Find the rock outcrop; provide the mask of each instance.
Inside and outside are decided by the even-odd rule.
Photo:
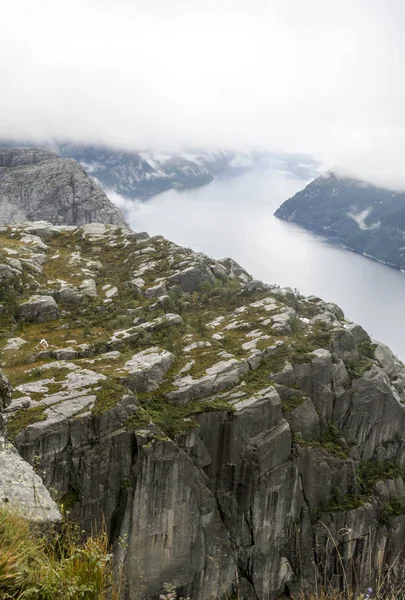
[[[61,515],[56,504],[39,476],[30,464],[23,460],[10,442],[0,433],[0,505],[5,504],[32,523],[49,526],[61,521]],[[0,419],[6,407],[10,405],[12,398],[12,387],[4,374],[0,369]],[[0,425],[1,433],[3,423],[1,419]]]
[[[119,210],[112,203],[98,185],[89,177],[81,166],[73,160],[59,158],[56,154],[42,150],[26,148],[0,148],[0,224],[42,219],[46,219],[54,224],[81,225],[95,221],[124,226],[125,221]]]
[[[234,593],[245,599],[271,598],[325,581],[342,588],[348,581],[362,588],[390,567],[393,578],[402,570],[405,527],[405,367],[386,346],[371,339],[361,326],[348,322],[338,306],[254,280],[233,260],[216,261],[157,237],[136,234],[120,227],[93,224],[68,228],[35,223],[16,225],[0,232],[1,326],[4,336],[2,367],[15,389],[10,403],[10,388],[5,385],[7,400],[3,402],[7,435],[25,461],[36,466],[46,484],[87,531],[104,517],[126,584],[124,599],[159,596],[165,581],[175,585],[180,596],[209,600]],[[53,298],[59,312],[54,321],[21,321],[21,305],[34,296]]]

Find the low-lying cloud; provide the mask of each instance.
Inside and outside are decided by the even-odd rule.
[[[271,149],[312,154],[326,166],[349,164],[353,170],[360,169],[358,155],[379,151],[384,158],[376,163],[393,185],[405,185],[401,164],[404,160],[405,102],[404,39],[405,7],[401,0],[343,0],[339,3],[328,0],[232,0],[198,2],[193,0],[39,0],[35,3],[24,0],[3,7],[0,29],[0,136],[38,140],[56,137],[85,142],[92,141],[127,148],[176,149],[193,146],[214,148],[263,146]]]

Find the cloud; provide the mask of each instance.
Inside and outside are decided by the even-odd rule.
[[[0,135],[36,139],[55,137],[98,142],[129,148],[175,148],[187,146],[264,146],[279,150],[311,153],[326,166],[351,160],[351,165],[359,154],[381,151],[389,162],[393,147],[400,150],[403,162],[405,122],[404,20],[405,8],[401,0],[343,0],[339,2],[328,0],[225,0],[221,2],[189,0],[39,0],[35,3],[22,0],[3,7],[0,29]],[[398,161],[391,155],[391,166]]]

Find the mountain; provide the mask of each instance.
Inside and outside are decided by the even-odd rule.
[[[311,591],[318,585],[357,586],[360,593],[394,564],[403,567],[405,526],[405,368],[384,345],[372,340],[362,327],[347,320],[337,305],[254,280],[232,259],[215,260],[164,239],[112,225],[56,226],[43,223],[16,224],[0,230],[0,322],[1,366],[12,387],[0,378],[0,405],[9,442],[35,471],[84,532],[105,521],[117,570],[123,578],[122,598],[155,598],[162,593],[165,581],[175,586],[178,596],[206,600],[223,597],[256,598],[298,597],[302,585]],[[15,487],[9,502],[34,505],[36,487],[26,488],[27,499]],[[0,448],[0,487],[8,478]],[[389,571],[391,580],[402,577],[401,569]]]
[[[237,176],[255,168],[269,169],[283,172],[290,176],[308,180],[317,174],[318,163],[310,157],[300,154],[271,152],[264,150],[253,150],[244,152],[229,150],[192,150],[167,152],[124,150],[103,145],[67,143],[56,140],[49,140],[39,144],[47,150],[53,151],[62,157],[75,159],[97,183],[107,192],[114,192],[127,198],[144,200],[158,193],[171,189],[178,189],[208,184],[216,177]],[[10,140],[0,140],[0,145],[7,147],[15,147],[17,142]],[[24,142],[23,146],[31,146],[30,142]]]
[[[320,232],[355,251],[401,270],[405,270],[405,247],[404,243],[405,227],[405,193],[374,186],[363,181],[351,178],[342,177],[329,171],[326,175],[320,176],[291,198],[285,201],[275,213],[276,217],[297,223],[309,229]]]
[[[66,144],[57,143],[56,148],[60,155],[76,159],[107,191],[113,191],[128,198],[136,198],[145,199],[155,194],[173,188],[193,187],[210,183],[214,178],[222,176],[236,176],[255,168],[269,168],[287,171],[290,175],[301,176],[305,174],[307,178],[313,175],[318,164],[309,157],[297,154],[270,153],[266,151],[258,151],[238,152],[230,150],[224,151],[193,151],[160,153],[151,151],[143,152],[119,150],[102,146]]]
[[[163,191],[173,188],[191,187],[206,184],[213,180],[212,175],[198,164],[181,156],[148,154],[134,151],[121,151],[101,146],[85,145],[62,144],[57,148],[61,156],[72,158],[80,163],[90,175],[96,179],[104,189],[113,191],[128,198],[146,198]]]
[[[54,224],[79,225],[94,221],[125,226],[125,221],[118,208],[108,199],[106,195],[75,160],[60,158],[57,154],[43,150],[13,147],[15,148],[0,148],[0,224],[7,224],[19,221],[32,221],[40,219],[48,220]]]

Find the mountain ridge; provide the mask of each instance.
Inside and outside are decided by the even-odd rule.
[[[54,140],[41,142],[40,146],[55,152],[66,158],[72,158],[81,164],[89,175],[108,193],[114,192],[128,199],[146,200],[154,195],[170,189],[179,189],[209,184],[216,178],[236,176],[255,168],[263,168],[283,171],[291,176],[307,179],[317,173],[318,163],[309,156],[268,151],[264,149],[248,150],[216,150],[192,149],[172,151],[132,150],[91,143],[81,143]],[[12,147],[17,143],[11,140],[3,140],[2,145]]]
[[[326,236],[356,252],[400,270],[405,270],[404,236],[405,232],[405,192],[397,192],[391,189],[376,186],[359,179],[337,175],[331,171],[310,182],[305,188],[283,203],[274,213],[276,217],[296,223]]]

